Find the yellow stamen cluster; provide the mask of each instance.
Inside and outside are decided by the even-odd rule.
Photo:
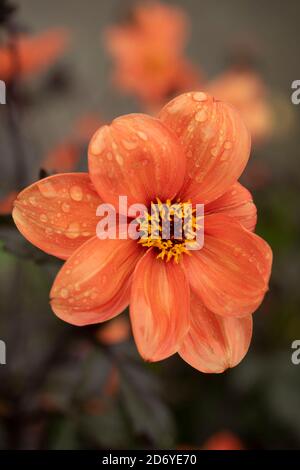
[[[139,241],[144,247],[153,247],[159,250],[157,258],[169,262],[172,258],[177,264],[180,258],[183,253],[190,255],[191,251],[187,248],[196,242],[196,230],[200,227],[197,222],[197,218],[195,214],[196,210],[192,208],[190,201],[183,203],[179,201],[172,203],[170,198],[163,204],[158,197],[156,202],[151,202],[151,213],[148,212],[137,220],[139,224],[139,228],[141,237]]]

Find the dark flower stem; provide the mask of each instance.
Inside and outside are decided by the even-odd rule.
[[[21,112],[20,107],[20,99],[18,89],[18,78],[20,70],[20,64],[18,52],[16,44],[16,38],[17,30],[15,26],[12,22],[8,21],[6,23],[6,29],[9,39],[9,45],[14,65],[14,71],[12,80],[7,85],[7,121],[15,163],[15,179],[16,189],[21,189],[26,185],[27,181],[26,153],[21,129],[20,116]]]

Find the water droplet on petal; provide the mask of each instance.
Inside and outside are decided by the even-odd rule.
[[[196,92],[195,94],[194,92],[192,96],[194,100],[199,102],[204,101],[208,100],[207,99],[207,95],[203,92]]]
[[[121,167],[123,164],[123,157],[118,153],[116,153],[115,156],[117,162]]]
[[[83,196],[83,192],[80,186],[74,186],[70,188],[70,195],[73,200],[78,202],[82,200]]]
[[[29,197],[29,201],[32,206],[36,207],[37,205],[37,203],[36,198],[32,196],[33,197]]]
[[[231,148],[232,148],[232,142],[228,141],[227,140],[224,144],[224,148],[228,150]]]
[[[70,211],[70,205],[67,203],[63,203],[61,207],[63,212],[67,213],[68,212]]]
[[[73,239],[77,238],[80,234],[80,227],[79,223],[75,222],[71,223],[70,223],[65,234],[68,238]]]
[[[48,220],[48,218],[46,214],[41,214],[40,217],[40,221],[44,223],[46,223]]]
[[[147,135],[143,132],[142,131],[138,131],[137,133],[140,138],[145,141],[149,140],[148,139]]]
[[[217,157],[219,152],[218,148],[217,147],[213,147],[211,150],[211,154],[215,157]]]
[[[98,131],[94,137],[94,138],[91,144],[91,152],[96,155],[101,154],[105,148],[105,141],[104,137],[105,127],[104,127]]]
[[[197,112],[195,116],[195,120],[198,122],[202,122],[206,121],[207,117],[206,111],[205,110],[201,110]]]
[[[68,289],[64,288],[62,288],[60,292],[60,296],[65,299],[67,299],[69,295],[69,293]]]
[[[39,189],[42,195],[47,198],[55,198],[57,195],[57,193],[52,183],[48,181],[49,182],[42,181],[44,182],[39,183],[38,186]]]
[[[137,143],[136,141],[132,141],[122,140],[122,143],[125,149],[128,150],[132,150],[136,148],[138,144]]]

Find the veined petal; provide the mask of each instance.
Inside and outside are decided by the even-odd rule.
[[[193,367],[205,373],[220,373],[229,368],[236,366],[244,357],[248,350],[252,335],[252,317],[251,315],[240,318],[226,318],[215,314],[206,308],[201,300],[194,295],[191,295],[191,324],[190,329],[184,340],[179,352],[180,356]]]
[[[101,240],[95,237],[88,241],[71,256],[57,275],[50,294],[52,309],[58,317],[67,322],[78,326],[102,322],[111,318],[122,312],[129,303],[130,281],[136,262],[143,252],[142,248],[133,240],[113,240],[109,239]]]
[[[98,130],[92,139],[89,148],[89,166],[90,176],[98,192],[105,202],[109,202],[116,206],[120,195],[128,197],[128,204],[139,203],[147,205],[158,196],[163,200],[174,197],[179,190],[183,182],[185,167],[185,159],[181,145],[176,135],[159,120],[143,114],[132,114],[115,119],[110,126],[104,126]]]
[[[251,231],[254,231],[257,219],[257,211],[250,192],[238,182],[233,185],[220,197],[205,206],[205,214],[220,213],[231,216],[241,223],[245,228]]]
[[[245,229],[231,217],[219,214],[205,216],[205,227],[204,246],[200,251],[192,251],[192,255],[183,257],[183,264],[192,288],[196,294],[200,297],[207,308],[220,315],[229,316],[243,316],[254,312],[262,301],[268,287],[272,261],[272,252],[268,244],[261,238]]]
[[[189,328],[189,287],[183,271],[179,264],[158,260],[152,250],[148,250],[136,267],[133,277],[130,304],[130,314],[134,337],[140,354],[145,360],[158,361],[168,357],[177,352],[180,345]]]
[[[87,173],[70,173],[51,176],[37,182],[23,190],[18,196],[14,204],[13,217],[17,227],[24,237],[34,245],[47,253],[62,259],[66,259],[81,245],[96,234],[96,226],[100,219],[96,217],[96,209],[102,201],[95,190]]]
[[[224,194],[232,184],[236,182],[246,166],[250,151],[250,136],[238,112],[228,104],[217,100],[202,92],[194,92],[181,95],[170,102],[161,110],[159,117],[168,127],[174,130],[183,145],[187,159],[185,180],[180,195],[182,200],[192,199],[194,203],[207,203],[212,201]]]

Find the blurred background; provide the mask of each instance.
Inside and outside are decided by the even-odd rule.
[[[57,0],[42,2],[35,0],[0,0],[0,78],[7,84],[7,104],[0,107],[0,337],[7,344],[7,365],[0,365],[0,449],[191,448],[300,449],[300,367],[291,363],[291,343],[300,337],[299,241],[300,237],[299,200],[300,193],[299,136],[299,107],[291,103],[291,83],[300,77],[298,56],[300,4],[298,0],[254,2],[250,0],[195,0],[154,2]],[[254,316],[254,335],[248,354],[239,366],[220,375],[207,375],[194,370],[176,356],[159,363],[146,365],[138,355],[132,337],[127,314],[107,324],[78,328],[64,323],[52,314],[48,301],[50,287],[61,263],[31,246],[16,230],[10,214],[16,193],[33,181],[54,173],[86,169],[86,149],[93,132],[102,124],[121,114],[139,111],[155,114],[172,96],[191,89],[202,89],[233,103],[241,112],[252,134],[252,156],[241,181],[252,193],[258,209],[257,232],[269,242],[274,252],[274,264],[270,289],[261,308]]]

